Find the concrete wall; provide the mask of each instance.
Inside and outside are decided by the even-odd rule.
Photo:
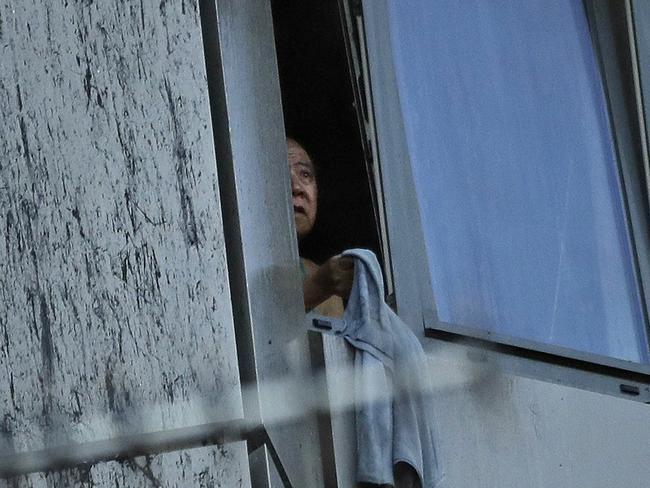
[[[478,488],[506,487],[555,488],[608,488],[616,485],[631,488],[646,488],[650,477],[650,406],[638,402],[530,378],[504,370],[499,363],[512,360],[465,345],[456,345],[425,338],[431,357],[430,370],[440,387],[435,391],[433,412],[439,432],[439,449],[446,474],[441,487],[471,486]],[[558,369],[558,378],[570,378]]]
[[[145,457],[138,457],[124,461],[102,463],[87,467],[44,473],[37,473],[6,480],[0,480],[0,488],[44,488],[49,487],[100,488],[184,488],[188,487],[207,488],[237,488],[251,486],[246,463],[246,452],[244,443],[227,448],[209,447],[185,450]]]
[[[4,237],[0,253],[0,455],[193,425],[242,417],[242,409],[231,306],[198,5],[196,1],[141,0],[132,2],[1,0],[0,7],[0,222]],[[162,456],[152,469],[169,480],[167,487],[201,474],[209,463],[209,477],[222,473],[218,486],[240,486],[248,477],[247,459],[240,445]],[[94,468],[84,475],[74,471],[26,477],[16,486],[75,485],[80,475],[85,486],[104,486],[119,478],[122,486],[147,486],[146,473],[132,462]]]

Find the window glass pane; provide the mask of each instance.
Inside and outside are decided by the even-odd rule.
[[[403,0],[388,3],[394,59],[409,151],[419,200],[438,315],[441,321],[611,357],[648,363],[647,342],[605,96],[582,2],[575,0],[449,1]]]

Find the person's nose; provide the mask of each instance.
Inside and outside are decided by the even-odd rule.
[[[292,196],[296,196],[304,194],[304,190],[297,175],[294,171],[291,171],[291,184]]]

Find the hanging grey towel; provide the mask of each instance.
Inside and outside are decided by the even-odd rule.
[[[357,482],[394,485],[393,466],[400,462],[404,462],[415,468],[423,488],[433,488],[442,477],[434,446],[434,429],[431,404],[425,375],[436,374],[426,369],[426,357],[419,340],[383,300],[383,278],[377,258],[370,250],[354,249],[342,253],[355,259],[354,283],[342,320],[328,320],[333,328],[325,332],[343,336],[355,349],[354,365],[357,443]]]

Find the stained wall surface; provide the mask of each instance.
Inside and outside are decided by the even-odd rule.
[[[196,0],[119,2],[20,0],[0,0],[0,225],[3,234],[0,257],[0,455],[136,433],[161,430],[241,417],[242,410],[232,316],[198,6]],[[246,453],[227,446],[221,451],[204,451],[217,463]]]
[[[245,445],[240,443],[232,448],[207,447],[160,454],[155,456],[140,457],[120,462],[116,461],[98,464],[87,468],[69,469],[58,472],[40,473],[15,478],[0,482],[0,488],[23,488],[66,487],[93,488],[97,487],[124,488],[184,488],[188,487],[211,488],[242,488],[251,486],[248,471],[241,461],[245,459]]]

